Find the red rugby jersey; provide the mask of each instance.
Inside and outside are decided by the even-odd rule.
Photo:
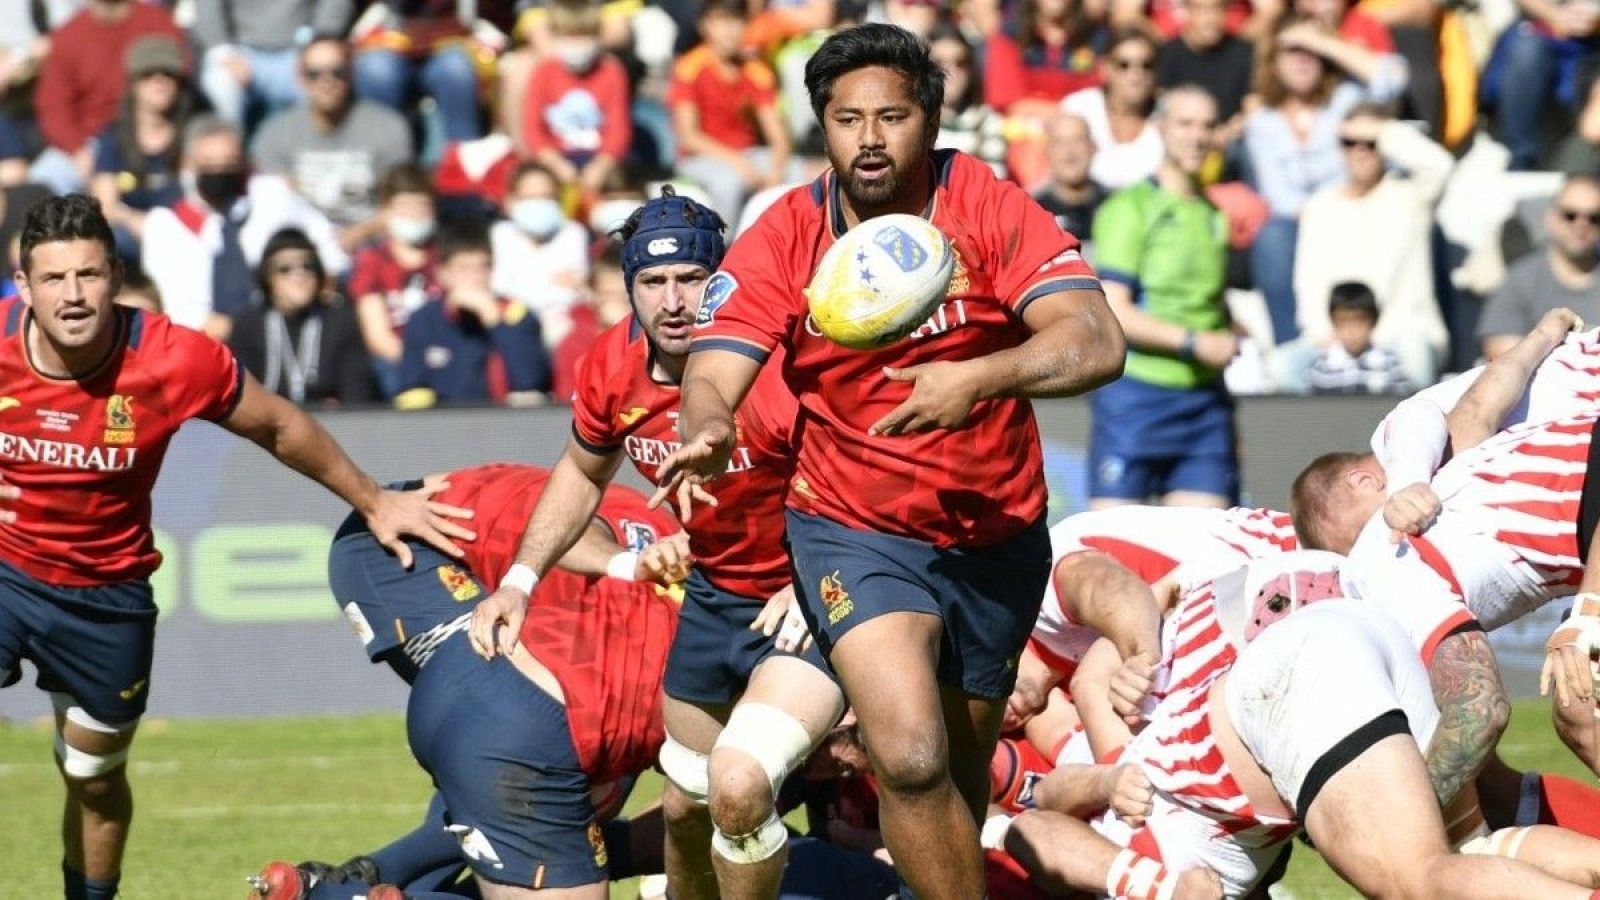
[[[728,474],[710,484],[709,491],[720,501],[717,508],[698,506],[686,526],[697,568],[718,588],[760,603],[791,581],[788,556],[783,545],[783,498],[793,467],[790,438],[798,407],[775,366],[760,377],[736,416],[738,435]],[[656,484],[661,461],[680,446],[677,425],[681,396],[677,384],[657,382],[651,375],[650,344],[632,318],[613,326],[597,340],[579,370],[572,429],[579,443],[596,454],[622,450],[646,479]]]
[[[666,659],[678,621],[678,604],[669,592],[650,584],[578,575],[555,568],[536,586],[521,633],[522,644],[557,678],[565,695],[570,730],[584,770],[596,784],[638,773],[652,765],[664,737],[659,698]],[[473,509],[477,540],[466,545],[465,565],[487,585],[496,585],[513,562],[520,539],[549,476],[548,470],[526,465],[492,464],[450,472],[450,487],[438,495],[440,501]],[[608,489],[596,514],[613,529],[620,543],[634,548],[679,531],[678,524],[666,510],[647,510],[642,494],[615,484]]]
[[[21,490],[20,498],[8,505],[18,515],[15,523],[0,523],[0,559],[49,584],[87,586],[145,579],[161,565],[151,529],[151,494],[170,438],[190,418],[220,420],[230,415],[241,395],[245,371],[225,346],[195,331],[175,325],[165,316],[118,306],[112,312],[119,335],[115,349],[95,371],[79,379],[50,378],[35,370],[25,341],[33,326],[26,304],[15,298],[0,303],[0,476]]]
[[[1099,289],[1099,281],[1078,252],[1078,241],[1058,226],[1053,217],[1015,185],[996,179],[988,165],[955,151],[935,152],[936,192],[926,216],[951,239],[958,258],[946,302],[908,339],[876,351],[848,350],[822,337],[810,320],[803,294],[822,255],[847,228],[833,173],[785,195],[732,245],[706,290],[693,350],[727,349],[764,361],[780,345],[788,352],[783,375],[801,404],[798,466],[788,505],[855,528],[910,537],[942,547],[991,545],[1016,533],[1042,516],[1047,500],[1037,426],[1028,400],[1009,398],[979,401],[964,429],[888,437],[868,437],[867,429],[911,395],[912,383],[888,381],[881,368],[973,359],[1022,344],[1031,334],[1020,314],[1033,298],[1073,288]]]

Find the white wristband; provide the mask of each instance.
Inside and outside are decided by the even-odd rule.
[[[987,850],[1004,850],[1004,842],[1013,822],[1013,817],[1006,814],[996,814],[987,818],[982,825],[980,831],[980,846]]]
[[[606,566],[606,576],[626,581],[634,581],[640,554],[635,551],[622,551],[611,557]]]
[[[512,565],[501,580],[499,586],[501,588],[511,587],[517,589],[530,596],[539,581],[539,575],[529,566],[520,563]]]

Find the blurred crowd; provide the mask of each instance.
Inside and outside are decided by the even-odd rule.
[[[1224,373],[1232,392],[1404,393],[1497,352],[1556,305],[1600,321],[1600,78],[1600,4],[1593,0],[612,0],[17,0],[0,6],[0,240],[12,255],[24,210],[41,195],[81,190],[97,196],[114,225],[129,274],[124,296],[226,340],[266,386],[305,405],[537,404],[571,397],[573,367],[597,334],[630,312],[619,260],[606,234],[664,181],[713,205],[737,234],[783,191],[816,176],[827,164],[803,82],[804,61],[830,30],[858,21],[889,21],[924,37],[948,74],[938,144],[974,154],[1037,197],[1095,255],[1103,242],[1140,302],[1144,265],[1166,252],[1160,219],[1131,199],[1099,215],[1106,199],[1151,183],[1173,154],[1160,113],[1163,90],[1198,87],[1216,106],[1193,177],[1216,214],[1222,258],[1197,264],[1218,288],[1177,293],[1150,311],[1178,310],[1177,355]],[[1173,263],[1153,275],[1193,282],[1194,274]]]

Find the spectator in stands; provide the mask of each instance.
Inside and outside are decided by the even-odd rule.
[[[552,0],[548,15],[552,36],[552,52],[536,64],[530,77],[523,115],[524,143],[534,159],[545,165],[564,183],[591,195],[601,191],[610,173],[618,167],[625,156],[632,136],[627,75],[620,61],[602,51],[600,41],[600,17],[598,8],[581,0]]]
[[[1327,314],[1332,324],[1333,340],[1314,361],[1309,374],[1310,388],[1313,393],[1336,393],[1401,394],[1413,390],[1413,383],[1408,381],[1399,357],[1388,349],[1374,343],[1374,333],[1380,318],[1378,302],[1371,289],[1363,282],[1352,281],[1335,284],[1329,294]]]
[[[497,64],[497,111],[500,130],[514,139],[517,155],[525,157],[531,153],[522,143],[526,131],[522,122],[526,91],[533,66],[552,49],[553,41],[550,29],[547,0],[517,0],[514,36],[526,44],[502,55]],[[632,19],[642,8],[641,0],[604,0],[600,4],[600,32],[602,48],[619,55],[630,52],[634,44]],[[696,9],[689,3],[668,4],[670,14],[678,26],[676,41],[679,56],[697,44],[694,26]]]
[[[357,48],[353,69],[355,89],[358,96],[384,105],[402,114],[410,110],[420,93],[432,99],[446,141],[469,141],[483,134],[478,103],[478,70],[468,41],[470,30],[460,17],[457,3],[437,0],[387,0],[387,14],[376,22],[366,21],[373,27],[352,36]]]
[[[559,402],[569,403],[576,389],[576,371],[579,363],[602,332],[631,315],[632,310],[622,269],[620,248],[612,241],[591,266],[582,302],[571,308],[571,326],[564,338],[557,342],[546,341],[555,344],[552,396]]]
[[[0,186],[20,184],[27,180],[29,163],[43,146],[34,111],[34,90],[39,70],[50,49],[50,34],[77,11],[84,0],[47,0],[43,2],[16,2],[0,4]]]
[[[1221,124],[1218,131],[1218,145],[1224,147],[1231,145],[1242,136],[1244,124],[1244,101],[1250,93],[1254,69],[1254,54],[1251,45],[1229,33],[1225,26],[1227,5],[1226,0],[1182,0],[1182,31],[1163,45],[1157,58],[1156,82],[1162,90],[1181,84],[1197,84],[1207,89],[1217,102]]]
[[[1107,194],[1106,189],[1092,178],[1091,172],[1096,150],[1087,123],[1079,116],[1063,113],[1052,119],[1047,127],[1046,142],[1050,179],[1033,197],[1055,216],[1060,226],[1086,244],[1090,241],[1094,215]]]
[[[1495,135],[1510,151],[1513,171],[1539,168],[1545,153],[1545,109],[1552,98],[1573,109],[1581,105],[1587,93],[1585,79],[1592,77],[1596,66],[1600,66],[1600,6],[1588,0],[1518,0],[1522,16],[1502,33],[1485,84],[1486,99],[1495,110]]]
[[[1206,199],[1197,178],[1215,139],[1216,103],[1202,87],[1179,85],[1162,94],[1155,114],[1164,144],[1164,158],[1154,178],[1114,192],[1099,208],[1093,227],[1096,261],[1109,303],[1123,327],[1130,348],[1123,377],[1091,395],[1090,500],[1092,508],[1144,502],[1154,496],[1176,505],[1228,506],[1237,500],[1239,481],[1232,399],[1223,381],[1223,370],[1239,351],[1223,299],[1228,251],[1228,225],[1223,214]]]
[[[554,175],[537,162],[523,162],[513,174],[504,208],[507,219],[494,224],[490,231],[494,262],[491,286],[496,294],[525,306],[539,318],[543,336],[551,348],[558,346],[572,326],[570,311],[579,298],[588,274],[589,234],[581,224],[568,220],[560,203],[560,184]]]
[[[376,213],[376,185],[380,174],[413,158],[411,132],[404,118],[384,105],[355,98],[351,85],[351,52],[343,38],[323,36],[312,39],[298,54],[298,75],[305,102],[266,121],[251,144],[251,154],[258,171],[287,177],[296,190],[339,227],[342,245],[351,251],[382,231],[382,222]]]
[[[1101,66],[1104,87],[1087,88],[1069,95],[1061,104],[1062,111],[1081,117],[1088,125],[1096,148],[1090,172],[1094,180],[1109,189],[1114,190],[1151,176],[1160,164],[1163,156],[1162,140],[1158,130],[1148,119],[1156,90],[1155,71],[1157,44],[1146,32],[1139,30],[1120,31],[1110,39]]]
[[[128,48],[141,37],[160,34],[184,44],[184,36],[165,7],[133,0],[93,0],[52,35],[51,49],[41,65],[36,101],[39,126],[48,145],[33,163],[30,176],[61,194],[87,187],[94,170],[94,138],[115,117],[126,79],[124,59]]]
[[[1043,121],[1053,114],[1060,100],[1078,90],[1099,85],[1098,52],[1094,39],[1097,26],[1083,0],[1020,0],[1015,30],[997,32],[988,39],[985,53],[984,94],[987,105],[1003,114]]]
[[[1381,313],[1376,342],[1396,352],[1412,385],[1432,384],[1449,340],[1435,295],[1432,246],[1434,211],[1455,162],[1448,152],[1414,128],[1390,117],[1382,107],[1363,103],[1349,113],[1339,129],[1345,171],[1345,181],[1319,190],[1305,204],[1300,221],[1294,267],[1294,284],[1301,337],[1281,350],[1279,388],[1292,391],[1304,389],[1309,357],[1335,338],[1325,302],[1335,284],[1359,280],[1373,293]]]
[[[1569,307],[1588,323],[1600,321],[1600,223],[1600,181],[1593,176],[1568,176],[1544,216],[1549,239],[1544,252],[1531,253],[1510,265],[1503,283],[1486,303],[1476,329],[1484,356],[1491,360],[1503,353],[1534,327],[1545,313],[1557,307]]]
[[[1007,145],[1004,133],[1004,119],[983,102],[981,81],[976,70],[972,48],[959,28],[949,24],[938,24],[929,33],[930,56],[945,72],[944,97],[936,147],[954,149],[971,154],[988,163],[1001,178],[1007,175],[1006,158]]]
[[[1265,48],[1257,74],[1257,91],[1263,103],[1246,118],[1245,140],[1258,191],[1272,212],[1251,248],[1251,264],[1256,286],[1265,297],[1276,343],[1283,343],[1298,336],[1293,284],[1293,262],[1300,211],[1311,193],[1339,182],[1345,174],[1338,137],[1340,125],[1350,110],[1365,99],[1382,103],[1394,99],[1405,86],[1406,66],[1398,56],[1377,54],[1345,41],[1312,22],[1291,21],[1282,26]]]
[[[1342,39],[1379,54],[1395,53],[1395,43],[1389,30],[1385,25],[1363,10],[1355,7],[1349,0],[1294,0],[1293,13],[1304,20],[1316,23],[1324,29],[1335,33]]]
[[[19,237],[27,211],[36,203],[49,197],[50,193],[49,189],[41,185],[30,183],[20,183],[0,187],[0,248],[10,248]],[[16,272],[16,267],[12,266],[5,271]],[[0,281],[12,281],[9,277]]]
[[[1184,27],[1189,10],[1185,0],[1109,0],[1109,22],[1115,28],[1141,27],[1151,31],[1165,41],[1179,35]],[[1284,0],[1225,0],[1223,25],[1228,33],[1242,36],[1251,40],[1259,40],[1270,32],[1284,12]]]
[[[154,284],[142,270],[137,268],[125,268],[119,292],[115,299],[118,304],[157,313],[164,312],[160,295]]]
[[[763,61],[746,59],[742,44],[748,8],[744,0],[711,0],[702,7],[698,25],[704,41],[674,64],[668,96],[679,152],[678,173],[695,181],[710,194],[711,204],[726,221],[735,221],[750,193],[799,180],[800,174],[790,154],[790,141],[776,106],[775,77]]]
[[[315,241],[330,272],[344,272],[350,263],[330,222],[274,175],[249,178],[239,129],[218,117],[206,115],[191,121],[185,131],[179,177],[184,196],[172,207],[154,207],[145,216],[142,264],[161,294],[167,314],[178,324],[203,329],[222,340],[226,336],[230,318],[257,302],[253,268],[269,238],[284,227],[300,227]]]
[[[351,22],[353,0],[197,0],[193,37],[202,56],[200,84],[218,115],[247,131],[251,123],[301,100],[302,82],[296,79],[296,48],[306,34],[343,34]]]
[[[353,261],[349,285],[364,340],[383,398],[392,398],[398,390],[399,368],[403,349],[402,338],[409,319],[436,290],[434,241],[436,216],[433,186],[426,172],[413,164],[402,164],[387,170],[379,180],[378,194],[385,233],[359,251]]]
[[[138,264],[145,216],[152,208],[173,206],[183,197],[178,175],[182,133],[188,122],[194,102],[179,44],[170,37],[158,35],[140,39],[129,48],[126,64],[129,85],[122,100],[119,116],[96,137],[95,169],[92,190],[113,227],[120,257],[132,267]]]
[[[335,407],[373,401],[372,375],[356,318],[351,306],[336,292],[334,283],[323,268],[314,243],[299,229],[283,229],[269,239],[256,270],[257,286],[264,301],[235,316],[228,343],[242,365],[268,389],[301,406]]]
[[[537,317],[524,306],[497,296],[491,289],[492,253],[487,233],[479,225],[462,223],[443,231],[438,242],[438,295],[414,314],[406,327],[396,407],[405,410],[428,408],[440,403],[504,402],[519,405],[541,402],[550,381],[550,368]]]

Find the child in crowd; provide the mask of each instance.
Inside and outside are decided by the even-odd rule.
[[[1379,315],[1376,299],[1370,288],[1362,282],[1341,282],[1330,291],[1329,312],[1335,339],[1313,363],[1310,378],[1313,393],[1346,393],[1401,394],[1414,389],[1407,381],[1398,357],[1392,351],[1372,344],[1372,337]]]

